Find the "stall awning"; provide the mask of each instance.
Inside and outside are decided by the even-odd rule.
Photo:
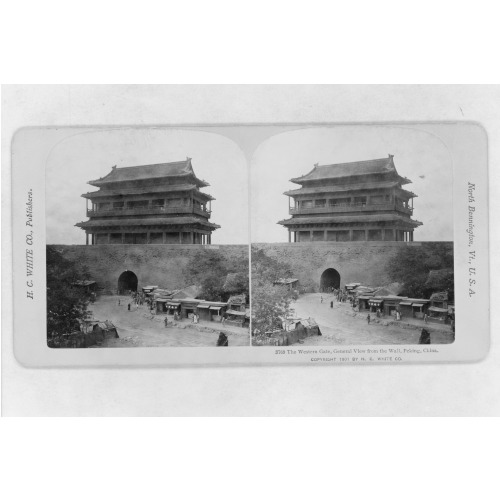
[[[208,304],[198,304],[198,306],[196,306],[200,309],[209,309],[210,307],[210,305]]]
[[[415,307],[421,308],[426,304],[422,303],[412,303],[412,306]]]
[[[156,302],[160,302],[165,303],[167,302],[167,299],[158,298],[157,297]]]
[[[448,311],[448,309],[441,308],[432,306],[431,308],[430,306],[428,310],[434,312],[447,313]]]
[[[168,305],[171,305],[177,307],[182,304],[180,302],[170,301],[169,300]]]
[[[210,310],[213,310],[218,311],[222,309],[222,306],[210,306]]]
[[[381,305],[383,301],[382,299],[370,299],[369,301],[369,305]]]
[[[239,311],[233,310],[228,310],[227,313],[228,314],[239,316],[245,316],[246,314],[246,312]]]
[[[412,305],[412,302],[410,301],[401,301],[399,304],[399,305],[410,306]]]

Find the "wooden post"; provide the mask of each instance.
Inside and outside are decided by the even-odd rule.
[[[125,233],[122,232],[122,236],[121,234],[122,238],[122,244],[126,243],[125,242]]]
[[[107,237],[108,241],[108,245],[109,244],[111,243],[110,238],[111,240],[111,233],[108,233],[108,239]]]
[[[165,244],[166,242],[166,233],[164,230],[162,233],[162,243]]]
[[[353,231],[351,228],[349,231],[349,241],[353,241]]]
[[[86,245],[90,244],[89,243],[89,235],[87,231],[86,233]]]
[[[182,244],[182,231],[179,231],[179,243]]]
[[[288,241],[290,244],[291,240],[291,231],[292,230],[288,229]]]

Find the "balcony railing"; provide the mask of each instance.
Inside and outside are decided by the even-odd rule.
[[[195,206],[169,207],[156,206],[154,207],[122,207],[124,208],[117,207],[106,209],[98,209],[94,210],[90,209],[87,210],[87,217],[112,216],[141,215],[149,215],[153,214],[158,215],[181,214],[197,214],[210,219],[211,212]]]
[[[325,214],[347,212],[379,211],[380,210],[396,210],[411,215],[413,214],[413,208],[407,208],[400,204],[390,203],[377,204],[371,203],[372,204],[360,203],[346,203],[341,205],[317,207],[303,208],[289,208],[289,215]]]

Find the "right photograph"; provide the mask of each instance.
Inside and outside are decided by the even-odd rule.
[[[321,345],[449,344],[455,341],[452,161],[446,142],[446,133],[437,133],[433,124],[403,125],[354,125],[305,128],[272,136],[257,148],[251,161],[251,333],[253,346]]]

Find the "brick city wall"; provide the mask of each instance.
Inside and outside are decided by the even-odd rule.
[[[202,252],[219,252],[227,259],[244,259],[248,257],[248,247],[244,245],[227,245],[202,247],[197,245],[99,245],[95,246],[67,245],[53,245],[67,258],[85,265],[89,268],[92,278],[108,292],[116,291],[120,274],[127,270],[134,272],[138,279],[138,286],[155,285],[170,289],[178,289],[192,284],[186,282],[184,272],[190,258]],[[453,248],[453,242],[428,243],[424,242],[347,242],[343,243],[315,242],[313,243],[286,243],[254,244],[254,248],[262,248],[268,255],[288,264],[300,282],[300,286],[308,291],[319,291],[321,275],[327,268],[334,268],[340,275],[341,287],[350,282],[359,282],[369,285],[384,285],[390,282],[387,272],[387,261],[404,245],[444,245]]]
[[[50,245],[63,253],[64,257],[87,266],[90,271],[91,279],[96,281],[99,287],[103,287],[106,293],[113,293],[117,290],[119,276],[125,271],[132,271],[138,277],[138,287],[149,285],[157,285],[163,288],[172,289],[179,289],[192,284],[185,281],[184,271],[191,257],[198,255],[202,252],[220,252],[226,259],[248,259],[248,247],[244,245],[230,245],[202,247],[198,245],[177,245],[88,245]]]
[[[300,287],[306,291],[319,291],[321,275],[327,268],[333,268],[340,274],[341,286],[351,282],[358,282],[373,286],[389,284],[390,280],[387,271],[387,265],[390,258],[397,253],[398,249],[405,245],[413,246],[428,245],[444,245],[453,248],[453,242],[413,242],[409,243],[399,242],[349,242],[341,243],[317,242],[309,243],[290,243],[254,244],[253,247],[263,249],[267,255],[271,256],[288,265],[294,271],[294,277],[299,279]]]

